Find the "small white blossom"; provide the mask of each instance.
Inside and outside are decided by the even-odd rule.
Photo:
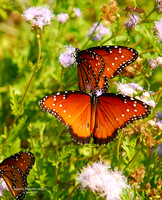
[[[137,25],[139,18],[137,15],[131,14],[130,15],[130,19],[128,19],[126,23],[125,22],[125,26],[129,29],[132,29]]]
[[[109,200],[119,200],[121,199],[120,196],[123,192],[123,189],[129,188],[131,186],[127,185],[126,177],[123,174],[122,176],[122,172],[116,170],[114,171],[111,170],[110,166],[107,165],[102,163],[103,162],[99,162],[97,163],[93,163],[92,166],[90,166],[88,165],[85,169],[85,166],[81,172],[82,173],[78,173],[77,181],[82,184],[82,188],[85,189],[87,186],[91,191],[95,192],[99,192],[98,193],[101,197],[106,196],[106,199]]]
[[[57,15],[57,18],[58,22],[63,23],[64,23],[68,20],[69,16],[67,13],[61,13]]]
[[[135,98],[140,100],[150,106],[154,108],[155,108],[156,103],[155,102],[155,101],[151,99],[150,94],[149,92],[143,92],[141,97],[137,96]]]
[[[111,34],[110,28],[106,28],[104,25],[100,24],[98,26],[97,25],[97,21],[96,23],[94,23],[92,28],[91,28],[89,32],[89,37],[93,32],[95,29],[95,36],[91,39],[98,41],[96,40],[101,40],[102,39],[104,35],[109,34]],[[96,25],[98,27],[96,29]]]
[[[65,68],[66,68],[72,65],[76,62],[75,53],[75,48],[70,45],[71,46],[65,46],[66,51],[60,54],[59,59],[60,64]]]
[[[102,90],[97,90],[96,92],[96,96],[101,96],[102,94]]]
[[[156,124],[161,130],[162,128],[162,120],[157,120]]]
[[[157,67],[157,63],[156,60],[150,59],[148,61],[148,65],[149,65],[151,70],[156,68]]]
[[[155,124],[155,120],[149,120],[148,123],[149,125],[154,126],[155,126],[156,122]]]
[[[0,196],[3,196],[3,193],[5,190],[9,190],[8,187],[5,182],[1,177],[0,180]]]
[[[128,84],[134,89],[138,89],[136,90],[142,91],[143,89],[144,88],[138,85],[138,84],[133,82],[133,83]]]
[[[81,12],[79,8],[74,8],[74,10],[76,17],[80,18],[81,16]]]
[[[155,108],[155,104],[156,105],[154,100],[151,100],[147,101],[147,104],[152,107]]]
[[[147,99],[151,97],[150,96],[149,92],[144,92],[143,91],[142,96]]]
[[[158,57],[156,60],[157,64],[161,66],[162,68],[162,57]]]
[[[118,86],[118,92],[119,90],[122,94],[127,95],[133,96],[133,94],[137,94],[136,93],[135,89],[134,89],[128,84],[119,83]]]
[[[159,57],[155,59],[156,60],[150,59],[148,60],[148,64],[150,67],[150,69],[155,69],[158,65],[162,67],[162,57]]]
[[[162,41],[162,19],[161,17],[159,21],[155,21],[155,27],[154,28],[156,29],[157,33],[158,36],[160,41]]]
[[[39,6],[35,7],[31,7],[24,11],[24,13],[22,15],[23,18],[26,19],[27,22],[30,23],[33,28],[37,27],[41,29],[43,29],[43,27],[50,24],[51,19],[53,19],[55,15],[52,12],[48,6]]]

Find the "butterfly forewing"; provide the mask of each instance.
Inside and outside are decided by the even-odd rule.
[[[40,107],[46,112],[47,112],[53,115],[59,119],[62,123],[69,127],[69,132],[72,138],[79,143],[84,143],[84,144],[89,142],[90,134],[90,119],[91,111],[90,96],[85,93],[81,92],[71,92],[65,91],[67,92],[60,92],[56,93],[46,96],[41,100],[39,102]]]
[[[118,74],[127,66],[136,60],[138,56],[138,52],[135,50],[131,48],[122,46],[102,46],[100,47],[95,47],[94,46],[93,51],[102,56],[103,59],[105,63],[105,68],[103,74],[108,78],[112,78]]]
[[[97,47],[93,47],[86,50],[81,51],[77,51],[76,58],[78,65],[79,88],[79,89],[84,91],[88,91],[87,88],[90,88],[90,91],[94,91],[97,87],[97,89],[101,89],[102,91],[106,91],[108,87],[108,84],[105,84],[105,78],[103,77],[112,78],[118,74],[127,66],[136,60],[138,56],[138,52],[135,50],[131,48],[122,46],[99,46]]]
[[[127,96],[123,96],[119,94],[118,95],[110,93],[111,94],[104,94],[98,97],[98,101],[96,113],[96,119],[94,133],[94,142],[98,144],[106,144],[111,141],[115,138],[117,134],[117,130],[118,130],[130,123],[134,121],[142,118],[147,117],[150,112],[150,107],[146,104],[136,99]]]

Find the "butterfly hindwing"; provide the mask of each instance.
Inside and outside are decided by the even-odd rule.
[[[60,92],[56,93],[46,96],[39,101],[40,106],[44,111],[49,113],[53,115],[58,118],[60,122],[69,127],[69,132],[72,138],[79,143],[83,143],[84,144],[89,142],[90,136],[90,118],[91,112],[90,96],[85,93],[81,92],[74,91],[72,92],[67,91],[63,92]]]
[[[11,193],[17,200],[21,200],[24,199],[25,196],[27,191],[27,176],[33,165],[34,165],[35,159],[34,155],[30,152],[20,152],[18,153],[13,155],[5,159],[0,165],[0,177],[3,178],[7,185]]]
[[[110,94],[104,94],[98,97],[98,100],[96,114],[96,119],[94,133],[93,132],[94,142],[97,144],[106,144],[111,141],[116,137],[117,133],[117,131],[133,121],[147,117],[150,112],[150,107],[146,104],[134,98],[118,94],[108,93]]]

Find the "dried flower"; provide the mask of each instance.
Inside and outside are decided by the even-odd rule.
[[[63,23],[64,23],[68,20],[69,16],[67,13],[61,13],[57,15],[57,18],[58,22]]]
[[[74,8],[74,10],[76,17],[80,18],[81,16],[81,10],[78,8]]]
[[[157,21],[159,22],[155,21],[155,27],[154,28],[156,29],[157,33],[158,36],[160,41],[162,41],[162,18],[159,19],[161,20]]]
[[[36,28],[37,27],[41,29],[43,29],[43,27],[50,24],[51,19],[53,19],[55,15],[52,12],[48,6],[39,6],[35,7],[31,7],[24,11],[24,13],[22,15],[23,18],[27,20],[26,21],[30,24],[31,24],[32,28]]]
[[[3,192],[6,190],[8,190],[9,192],[8,186],[7,186],[5,181],[1,178],[0,181],[0,196],[3,196]]]
[[[117,2],[114,0],[110,0],[109,3],[109,10],[106,4],[103,4],[102,8],[101,9],[101,10],[103,13],[100,18],[102,19],[100,20],[104,20],[104,25],[107,27],[111,25],[111,23],[115,21],[118,16],[119,18],[119,14],[117,12],[119,8],[118,9]]]
[[[145,140],[147,147],[152,148],[154,145],[155,147],[156,142],[153,137],[152,133],[148,131],[146,131],[145,133],[144,131],[145,138],[146,136]]]
[[[145,167],[143,165],[139,168],[134,169],[136,170],[129,176],[134,180],[131,181],[131,185],[132,185],[142,182],[145,175]]]
[[[101,24],[98,25],[98,27],[97,24],[98,24],[96,21],[96,24],[95,22],[89,32],[89,36],[93,34],[91,33],[93,33],[95,29],[95,34],[94,32],[95,36],[91,39],[98,41],[96,40],[101,40],[103,36],[107,34],[111,34],[110,28],[107,28]],[[97,27],[96,29],[96,25]]]
[[[125,26],[129,29],[134,29],[132,28],[136,27],[137,23],[138,23],[139,17],[136,15],[130,14],[130,20],[129,18],[125,24]]]
[[[75,53],[75,48],[70,45],[71,46],[65,46],[66,51],[60,54],[59,59],[60,64],[65,68],[66,68],[72,65],[76,62]]]
[[[142,60],[139,56],[135,63],[130,64],[129,66],[125,67],[119,75],[121,76],[125,75],[125,76],[130,78],[134,78],[135,75],[136,77],[136,75],[141,73],[143,67]]]
[[[130,187],[131,186],[127,185],[126,178],[122,173],[121,171],[116,171],[118,170],[112,171],[108,165],[101,162],[97,162],[99,163],[93,163],[92,166],[88,166],[82,170],[81,169],[81,173],[78,173],[77,181],[82,184],[82,187],[83,189],[87,187],[94,192],[98,192],[101,197],[106,196],[106,199],[109,200],[117,200],[121,199],[120,196],[122,193],[124,191],[122,190]]]

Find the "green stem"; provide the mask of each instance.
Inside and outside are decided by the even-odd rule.
[[[59,152],[59,144],[60,136],[62,132],[60,130],[60,132],[57,137],[57,141],[56,152],[56,160]],[[57,183],[58,173],[58,167],[56,164],[55,173],[55,183]]]
[[[119,151],[121,139],[123,134],[123,130],[122,130],[119,135],[117,143],[117,158],[118,168],[119,166]]]
[[[81,184],[77,184],[73,189],[72,191],[66,200],[70,200],[74,192]]]
[[[95,28],[87,41],[83,46],[82,49],[84,49],[88,43],[92,38],[93,37],[95,32],[101,21],[101,19],[97,24]]]
[[[100,45],[102,45],[112,39],[116,37],[117,35],[118,34],[113,34],[112,36],[101,43]]]
[[[27,93],[34,77],[36,73],[38,65],[40,61],[41,49],[41,45],[40,36],[38,35],[36,35],[37,40],[38,44],[38,54],[37,61],[35,65],[33,73],[27,86],[23,96],[19,105],[18,110],[19,112],[21,108]],[[6,138],[4,141],[2,151],[2,155],[4,152],[6,143],[13,128],[15,123],[16,123],[18,116],[15,116],[15,117],[11,125]]]
[[[146,17],[143,21],[140,22],[143,23],[147,21],[147,20],[152,14],[153,13],[156,11],[156,7],[154,7]]]
[[[129,167],[131,169],[136,161],[142,149],[142,147],[140,147],[139,151],[138,151],[127,165],[124,169],[123,171],[124,171]]]

